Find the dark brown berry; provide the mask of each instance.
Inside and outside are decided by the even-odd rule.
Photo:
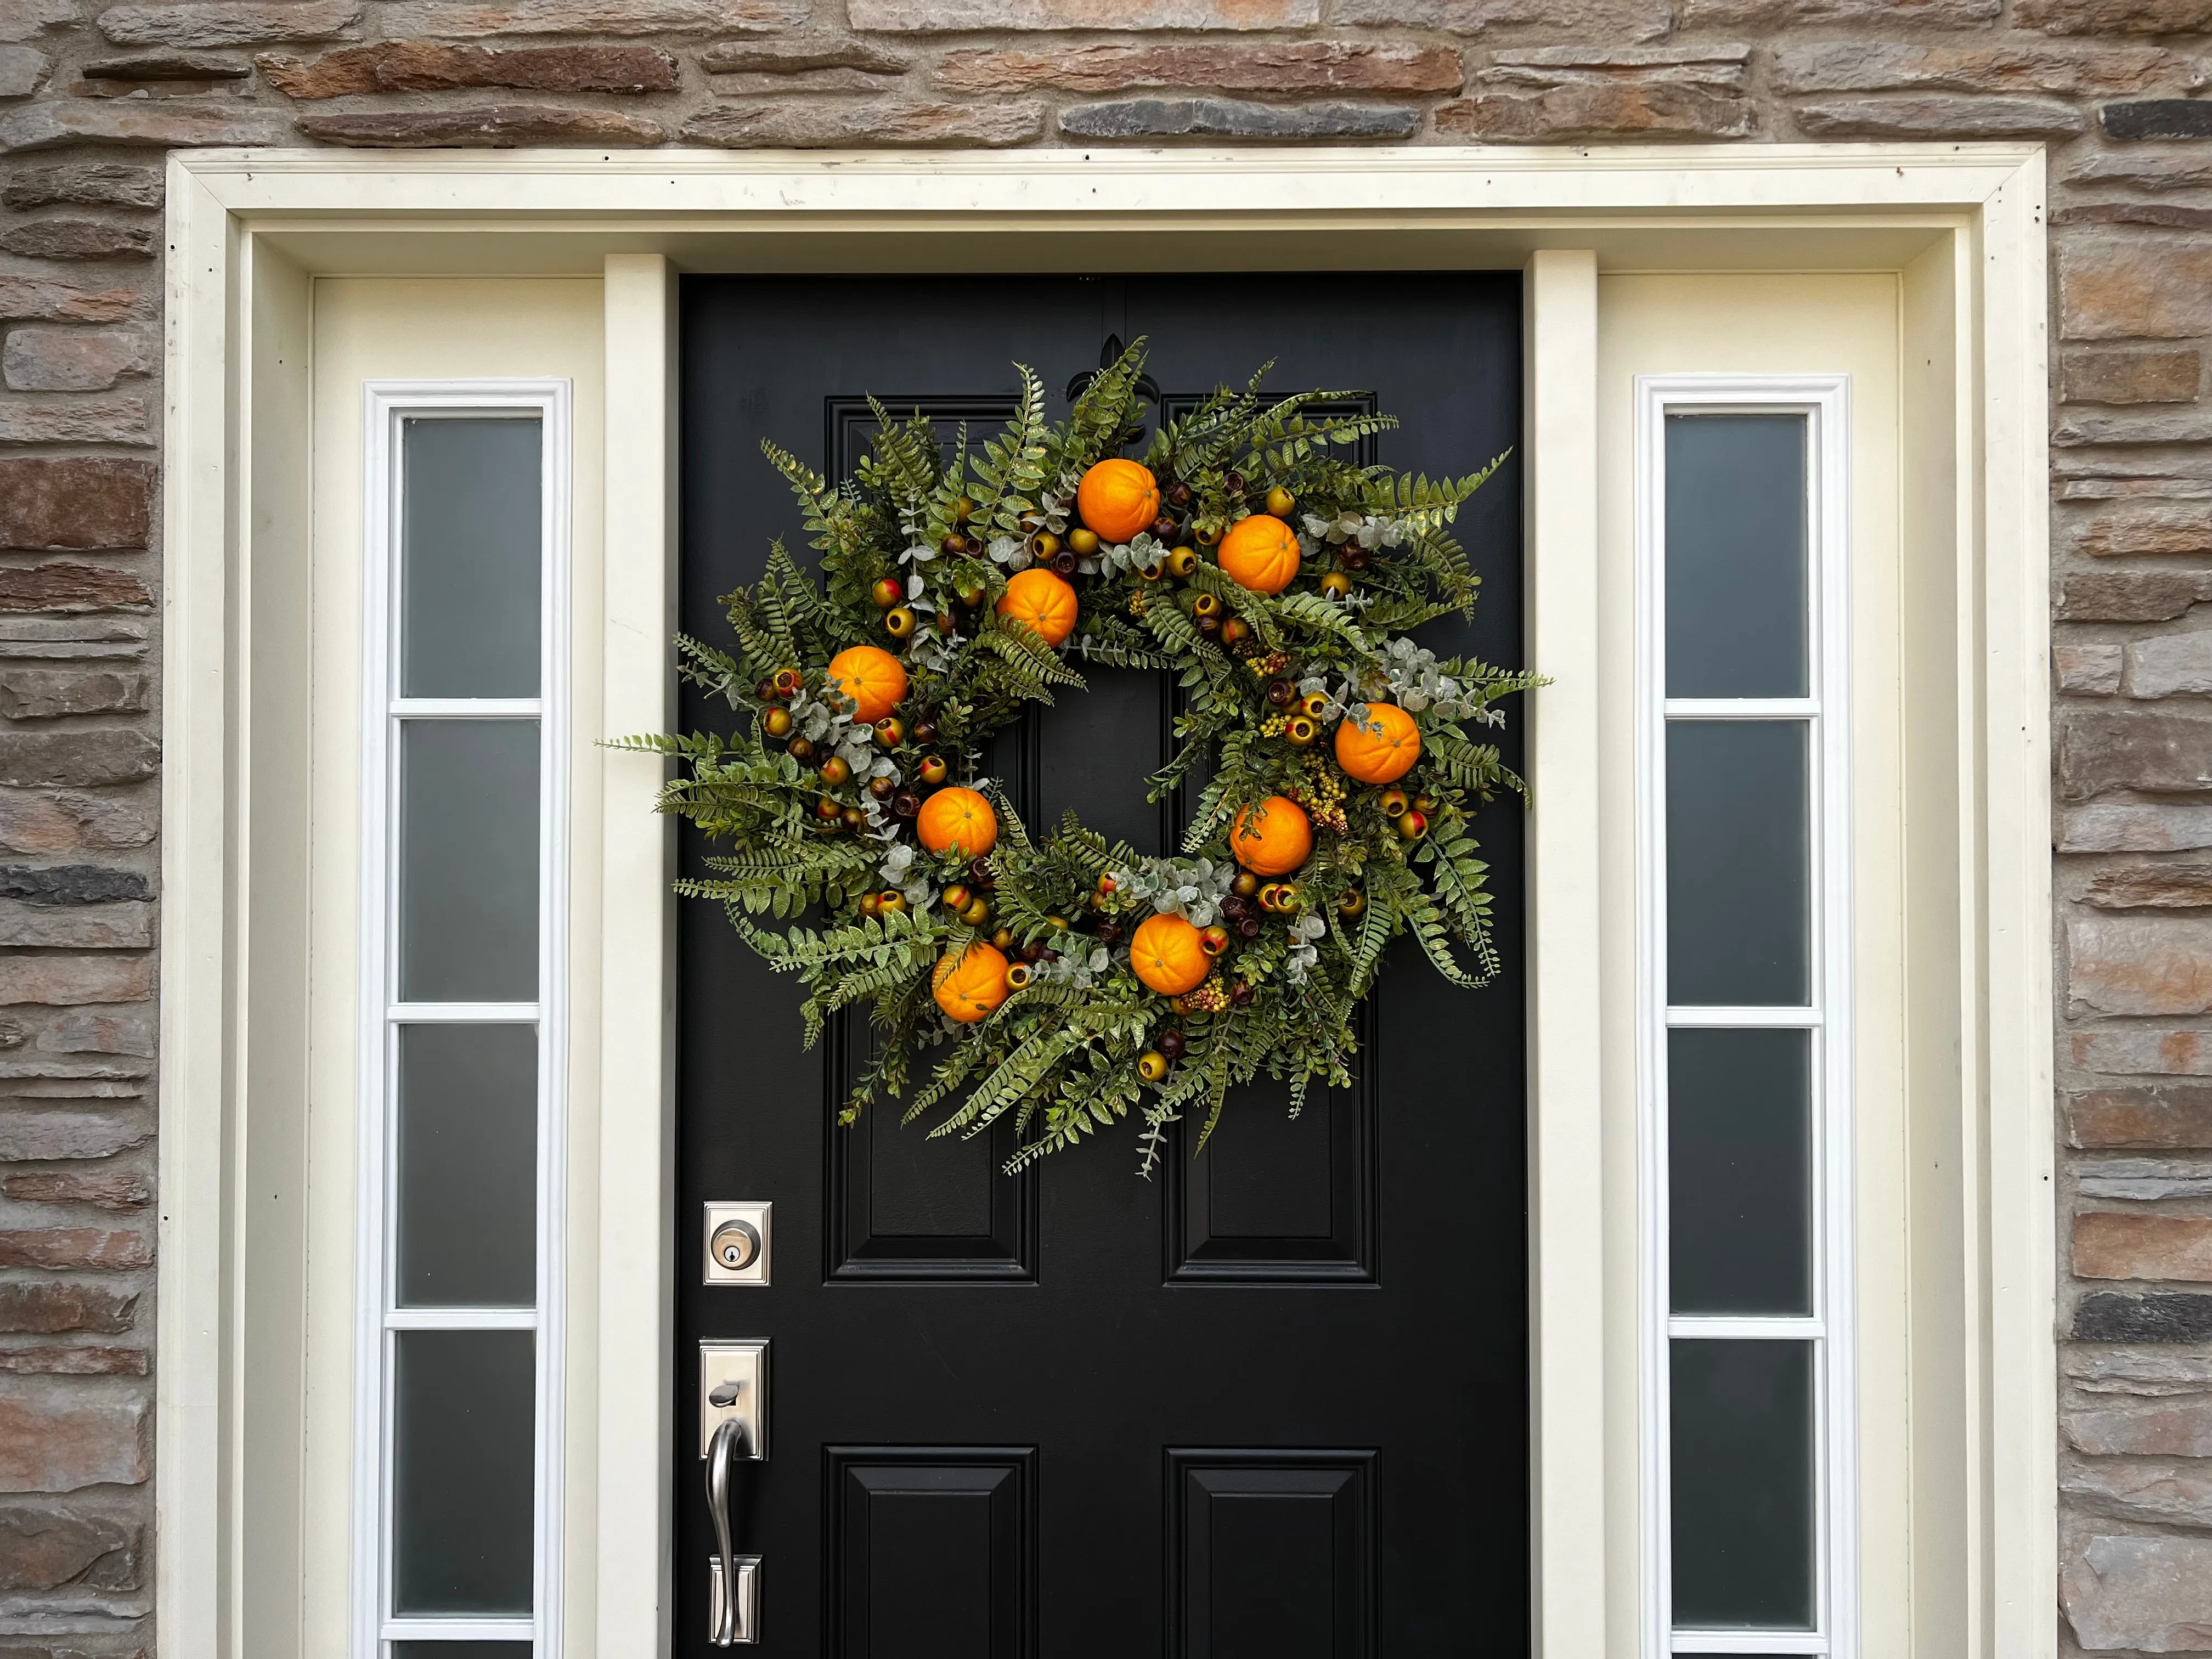
[[[910,735],[916,744],[927,745],[934,742],[938,735],[938,729],[933,722],[925,720],[916,724]]]
[[[1235,930],[1240,938],[1249,940],[1258,937],[1262,928],[1260,919],[1249,914],[1237,921]]]
[[[1296,696],[1296,686],[1286,678],[1276,678],[1269,682],[1265,691],[1267,701],[1277,708],[1287,708]]]
[[[878,800],[889,800],[895,795],[896,787],[890,777],[878,776],[870,780],[868,786],[869,793]]]
[[[1255,995],[1254,988],[1247,983],[1238,982],[1231,987],[1229,993],[1229,998],[1232,1006],[1241,1008],[1249,1005]]]
[[[901,790],[892,797],[891,810],[895,816],[901,818],[910,819],[918,817],[921,804],[920,797],[911,790]]]
[[[1053,571],[1064,577],[1073,575],[1078,569],[1079,560],[1075,552],[1066,548],[1063,548],[1053,556],[1049,562]]]
[[[1183,1033],[1177,1030],[1170,1029],[1158,1034],[1154,1040],[1154,1047],[1170,1061],[1179,1060],[1187,1050],[1188,1043]]]
[[[1179,507],[1187,507],[1194,498],[1194,493],[1188,485],[1181,482],[1176,482],[1170,486],[1166,493],[1166,498],[1171,505]]]
[[[1370,556],[1366,550],[1354,545],[1347,545],[1340,553],[1340,560],[1346,569],[1354,571],[1364,569],[1370,562]]]
[[[1110,919],[1101,921],[1096,930],[1096,935],[1102,943],[1109,945],[1118,943],[1121,936],[1121,927],[1118,922]]]
[[[1238,495],[1243,493],[1247,486],[1247,482],[1242,474],[1232,471],[1225,475],[1223,481],[1224,489],[1231,495]]]
[[[764,702],[775,699],[776,696],[776,690],[772,680],[765,679],[758,683],[756,689],[758,698]]]
[[[1171,543],[1176,538],[1177,528],[1175,520],[1164,513],[1156,519],[1151,528],[1155,538],[1164,543]]]
[[[969,544],[965,537],[956,532],[946,535],[940,542],[940,551],[949,556],[957,556],[965,555],[969,550]]]
[[[1033,941],[1023,946],[1019,954],[1024,961],[1034,963],[1042,958],[1046,953],[1045,949],[1042,943]]]

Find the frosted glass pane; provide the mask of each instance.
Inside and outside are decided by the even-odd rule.
[[[530,697],[540,686],[542,555],[542,431],[539,419],[534,417],[409,419],[402,428],[400,683],[402,696],[422,697]]]
[[[534,1334],[526,1331],[408,1331],[397,1332],[393,1409],[392,1506],[393,1613],[401,1616],[445,1613],[530,1615],[533,1601]]]
[[[532,1306],[536,1297],[537,1030],[533,1024],[440,1024],[404,1026],[398,1036],[397,1250],[399,1303],[405,1306]]]
[[[1665,420],[1665,612],[1667,696],[1686,697],[1802,696],[1808,694],[1807,419],[1802,415],[1672,415]]]
[[[1673,1622],[1677,1628],[1744,1627],[1809,1629],[1814,1610],[1814,1501],[1813,1346],[1804,1341],[1676,1339],[1671,1343]]]
[[[409,720],[401,727],[398,994],[405,1001],[533,1001],[538,993],[538,723],[520,720]]]
[[[1799,721],[1672,721],[1667,725],[1667,808],[1668,997],[1674,1005],[1805,1005],[1809,993],[1810,916],[1808,726]]]
[[[1669,1032],[1670,1304],[1674,1314],[1806,1316],[1812,1312],[1813,1239],[1810,1033],[1801,1030],[1676,1030]]]

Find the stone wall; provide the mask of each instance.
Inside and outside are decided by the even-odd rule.
[[[2068,1650],[2212,1651],[2212,470],[2203,352],[2212,307],[2212,0],[0,0],[0,1659],[129,1655],[149,1647],[152,1062],[159,653],[155,635],[160,154],[172,144],[993,146],[1166,139],[1439,143],[1887,137],[2041,138],[2053,146],[2055,526],[2063,1087],[2065,1568],[2060,1638]]]

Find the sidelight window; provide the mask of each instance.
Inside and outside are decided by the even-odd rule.
[[[551,1654],[557,1629],[562,1152],[565,721],[562,654],[568,392],[565,382],[371,383],[366,388],[363,929],[355,1600],[355,1659],[524,1659]]]
[[[1855,1652],[1846,830],[1844,501],[1846,383],[1842,377],[1735,378],[1645,377],[1638,381],[1642,1273],[1644,1652],[1776,1655]]]

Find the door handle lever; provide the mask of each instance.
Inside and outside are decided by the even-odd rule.
[[[735,1553],[731,1503],[733,1465],[750,1460],[745,1443],[745,1426],[742,1419],[732,1418],[719,1424],[711,1440],[706,1461],[707,1496],[717,1544],[717,1553],[710,1563],[709,1636],[711,1644],[720,1647],[758,1644],[759,1556]]]

